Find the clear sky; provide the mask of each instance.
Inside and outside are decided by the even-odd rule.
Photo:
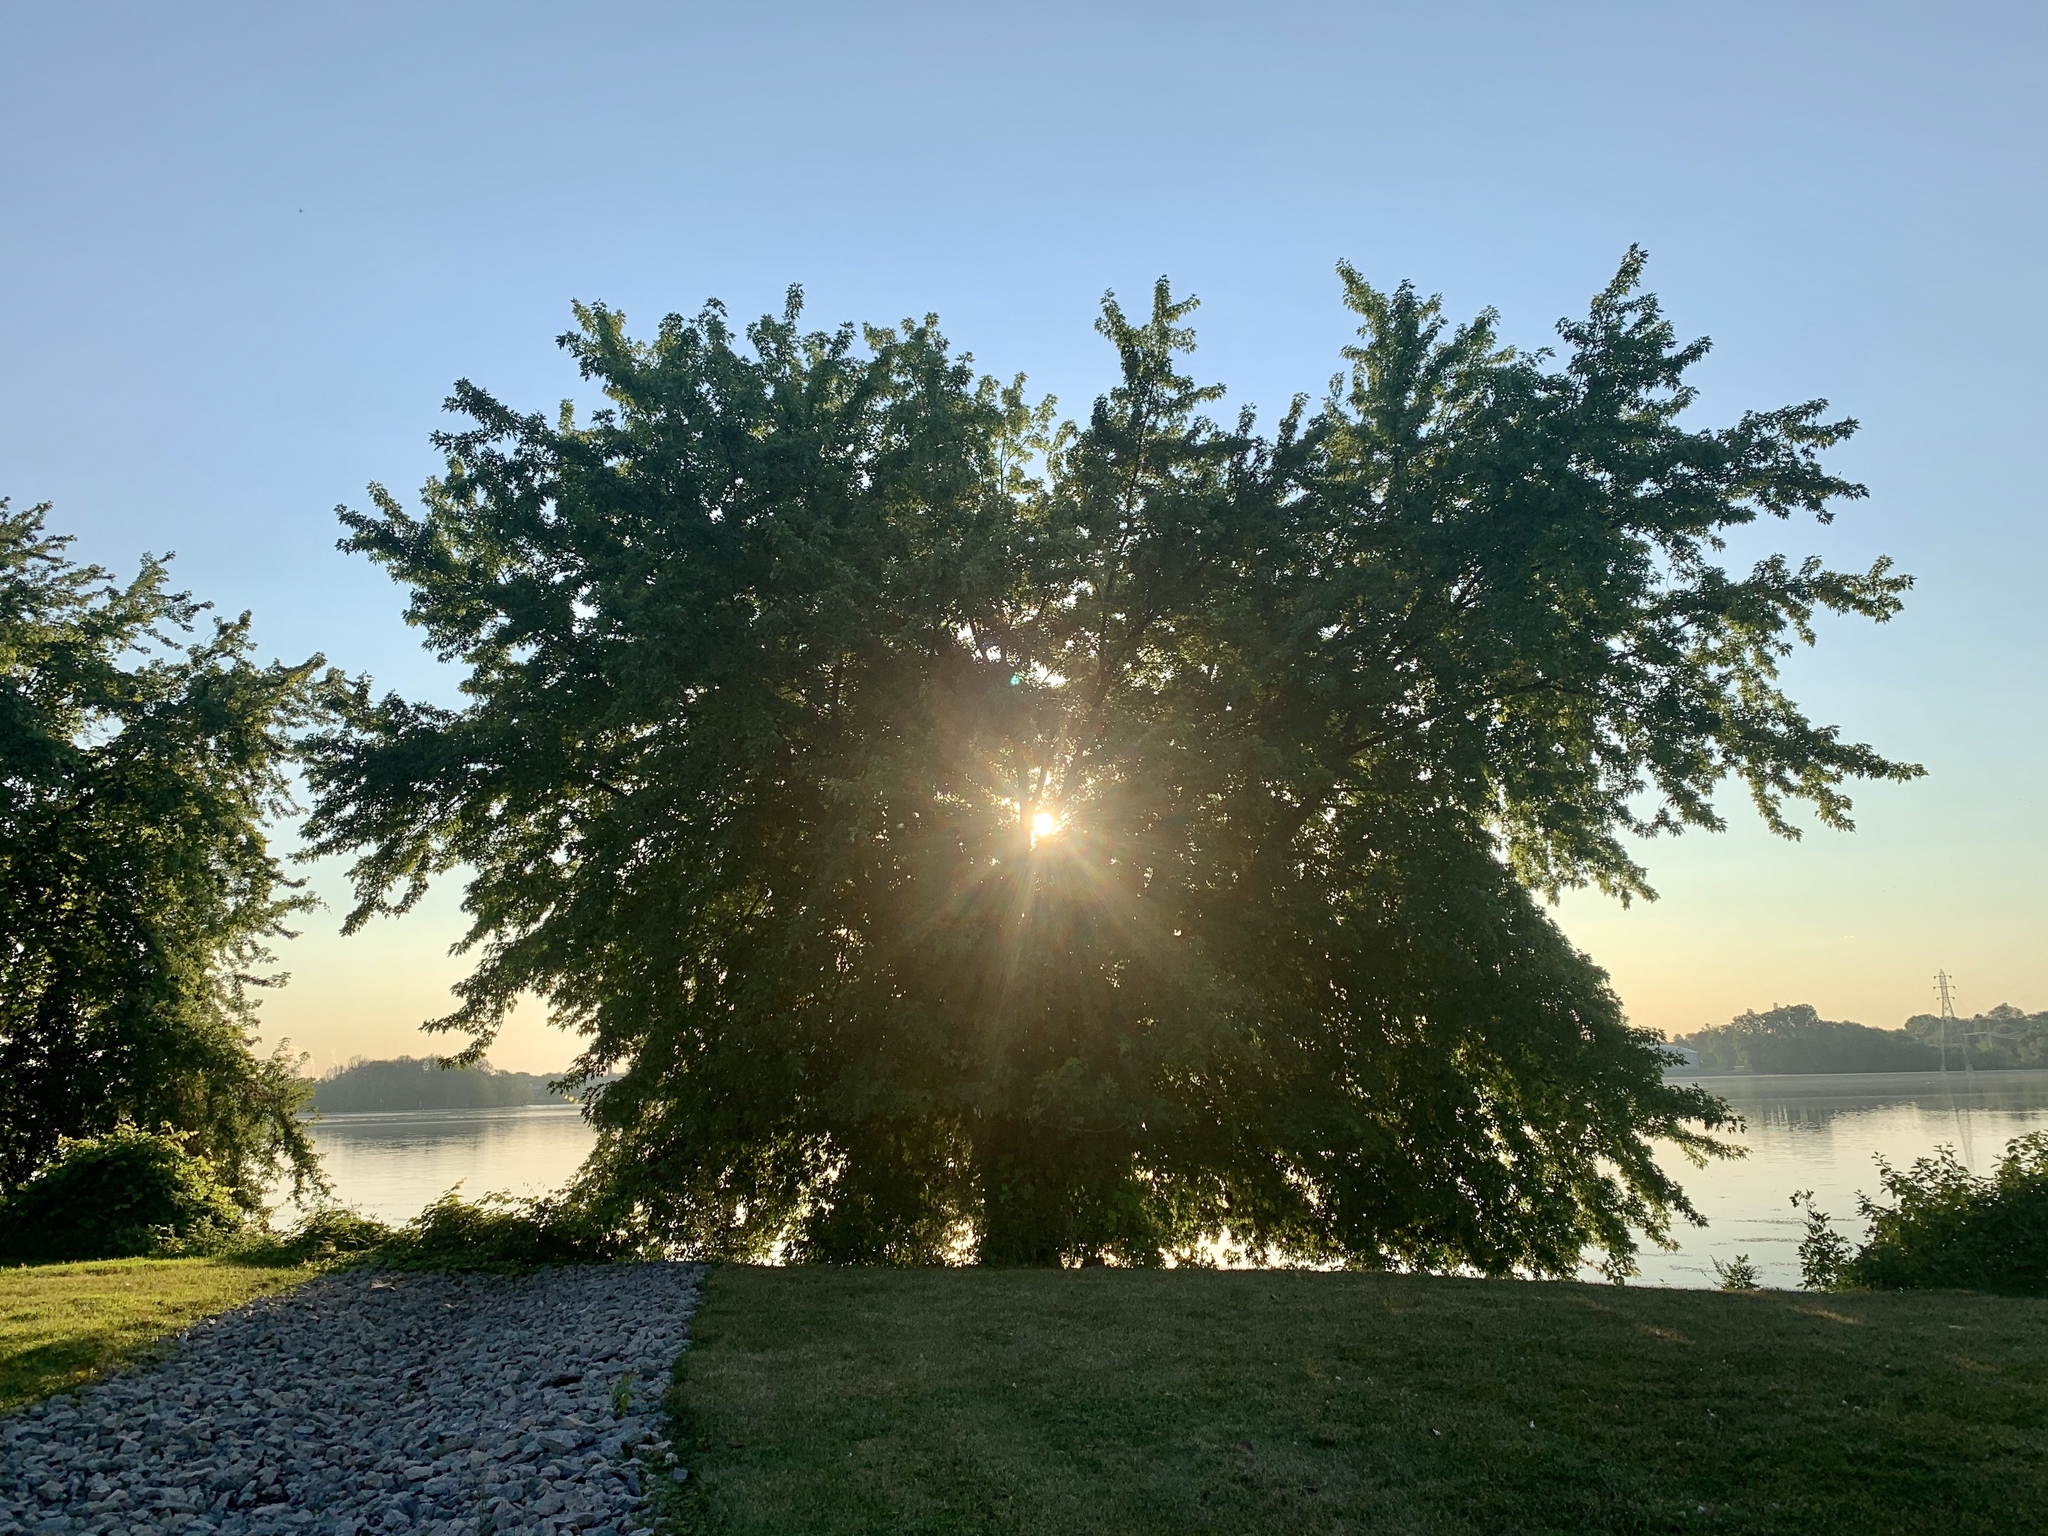
[[[1835,624],[1790,668],[1797,696],[1852,737],[1929,766],[1928,780],[1858,794],[1859,831],[1779,843],[1730,795],[1731,831],[1647,848],[1662,901],[1626,911],[1587,895],[1561,909],[1642,1024],[1674,1032],[1782,1001],[1886,1026],[1927,1007],[1937,966],[1959,976],[1962,1006],[2048,1008],[2044,702],[2044,154],[2048,141],[2048,9],[2036,4],[1207,4],[583,4],[0,5],[0,495],[49,502],[85,557],[129,569],[140,550],[176,550],[179,579],[226,610],[254,609],[264,647],[292,660],[314,651],[417,696],[451,689],[399,620],[400,595],[365,563],[336,554],[333,510],[377,478],[408,494],[437,466],[426,442],[452,381],[467,376],[528,410],[582,391],[554,342],[575,299],[608,301],[645,328],[714,294],[748,317],[801,281],[818,323],[938,313],[954,343],[1083,412],[1113,361],[1089,325],[1105,287],[1139,299],[1162,271],[1203,299],[1196,370],[1271,411],[1329,379],[1349,331],[1332,264],[1441,292],[1455,314],[1496,305],[1509,339],[1537,346],[1606,279],[1631,240],[1650,247],[1652,285],[1684,332],[1712,336],[1700,421],[1823,394],[1864,426],[1833,466],[1873,488],[1832,527],[1772,526],[1768,545],[1853,566],[1888,551],[1920,586],[1892,625]],[[266,1006],[267,1027],[328,1061],[423,1048],[414,1024],[446,1007],[457,893],[344,942],[337,870],[311,872],[333,903],[287,950],[294,983]],[[504,1066],[553,1070],[572,1049],[528,1016],[494,1054]]]

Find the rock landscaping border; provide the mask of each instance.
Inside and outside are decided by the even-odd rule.
[[[643,1263],[549,1269],[519,1276],[341,1272],[190,1328],[160,1361],[0,1419],[0,1535],[365,1536],[375,1533],[622,1536],[645,1527],[650,1481],[686,1475],[674,1462],[660,1406],[700,1291],[701,1265]]]

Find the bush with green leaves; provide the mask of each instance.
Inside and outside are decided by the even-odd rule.
[[[386,1225],[350,1209],[328,1207],[313,1212],[286,1236],[286,1241],[312,1258],[340,1256],[363,1253],[379,1247],[390,1239],[391,1231]]]
[[[1806,1285],[1823,1289],[1970,1289],[2021,1295],[2048,1295],[2048,1131],[2016,1138],[1988,1177],[1975,1175],[1945,1147],[1901,1170],[1880,1161],[1880,1180],[1889,1205],[1858,1194],[1859,1215],[1869,1224],[1869,1235],[1860,1248],[1832,1229],[1827,1215],[1813,1207],[1810,1192],[1794,1201],[1806,1208],[1808,1231],[1799,1251]]]
[[[246,1215],[208,1160],[189,1151],[181,1137],[121,1126],[104,1136],[62,1142],[57,1158],[0,1204],[0,1257],[16,1260],[84,1260],[202,1252],[222,1246],[243,1228]]]
[[[1738,1254],[1725,1263],[1717,1257],[1710,1260],[1721,1290],[1732,1292],[1756,1291],[1762,1288],[1760,1272],[1747,1254]]]
[[[371,1259],[393,1237],[389,1226],[349,1208],[323,1205],[306,1214],[300,1221],[282,1230],[247,1230],[223,1251],[225,1255],[241,1263],[264,1265],[343,1264]]]
[[[373,1262],[395,1269],[517,1271],[548,1265],[610,1263],[641,1256],[648,1245],[635,1231],[615,1225],[572,1197],[519,1199],[497,1192],[472,1203],[462,1200],[458,1185],[376,1249]]]

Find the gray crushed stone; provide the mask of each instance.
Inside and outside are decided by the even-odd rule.
[[[0,1419],[0,1536],[119,1533],[123,1536],[362,1536],[397,1532],[617,1536],[647,1528],[647,1497],[656,1479],[680,1479],[659,1406],[697,1301],[702,1267],[674,1262],[557,1268],[520,1276],[339,1273],[194,1326],[157,1362]]]

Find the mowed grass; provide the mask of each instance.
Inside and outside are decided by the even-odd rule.
[[[1553,1532],[2011,1532],[2048,1530],[2048,1303],[1960,1294],[1749,1294],[1311,1273],[906,1271],[726,1266],[712,1272],[672,1398],[691,1475],[669,1515],[678,1531],[728,1533],[1174,1533]]]
[[[0,1268],[0,1412],[85,1383],[100,1373],[136,1357],[159,1340],[204,1317],[232,1308],[254,1297],[290,1288],[316,1272],[306,1267],[268,1267],[209,1259],[139,1259]]]

